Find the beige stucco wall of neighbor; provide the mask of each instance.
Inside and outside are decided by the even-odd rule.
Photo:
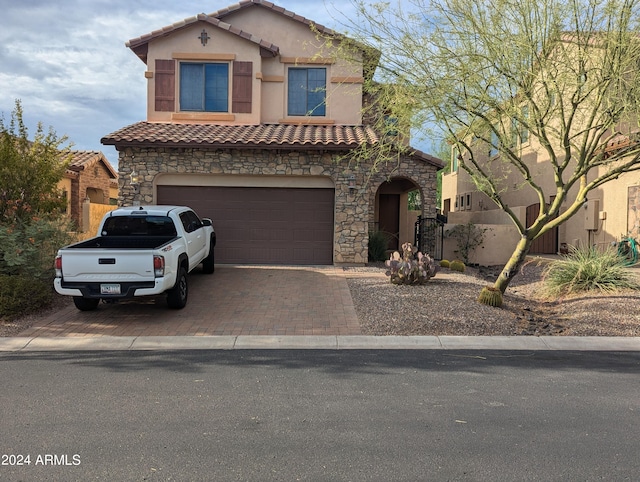
[[[640,199],[636,196],[640,183],[640,172],[623,173],[619,178],[607,183],[588,194],[589,204],[596,201],[597,217],[595,224],[596,229],[589,232],[589,243],[603,249],[627,235],[640,239],[640,220],[638,216],[640,212]],[[592,206],[588,205],[580,217],[590,216]],[[588,227],[594,227],[593,223],[587,221]]]
[[[520,238],[518,231],[509,218],[502,210],[495,209],[476,212],[467,211],[449,213],[448,222],[444,228],[445,233],[457,225],[464,224],[471,222],[480,229],[486,229],[484,243],[470,255],[470,262],[484,266],[503,265],[508,261]],[[443,259],[451,260],[460,258],[456,241],[445,235],[443,242]],[[521,220],[526,219],[526,207],[514,207],[515,215]]]
[[[395,169],[399,168],[403,178],[411,179],[416,185],[421,186],[422,213],[430,216],[436,211],[436,167],[425,162],[408,159],[402,159],[398,166],[389,167],[381,166],[378,172],[372,173],[371,166],[361,162],[357,167],[339,160],[341,154],[313,151],[250,150],[230,149],[145,148],[126,148],[119,152],[119,176],[120,190],[119,205],[128,206],[135,202],[155,204],[157,185],[170,183],[170,176],[193,174],[205,175],[202,184],[207,185],[212,177],[239,176],[240,184],[245,185],[248,176],[255,176],[255,182],[260,184],[262,178],[271,182],[275,179],[301,187],[308,183],[316,183],[323,179],[332,183],[335,188],[334,237],[334,264],[365,264],[368,257],[368,225],[374,218],[375,195],[380,185],[393,178]],[[136,171],[141,179],[140,192],[136,195],[129,183],[132,168]],[[356,179],[356,192],[349,192],[349,177],[352,173]]]
[[[640,239],[640,197],[635,195],[635,188],[640,186],[640,173],[626,173],[587,194],[588,203],[558,228],[558,245],[563,244],[578,246],[594,246],[604,250],[628,234]],[[466,192],[473,192],[473,204],[468,212],[473,223],[482,223],[486,218],[483,209],[494,206],[488,198],[476,190],[467,173],[460,171],[443,175],[443,184],[442,191],[443,207],[446,199],[451,199],[451,209],[455,211],[455,198]],[[540,184],[545,193],[549,196],[554,195],[555,185],[548,159],[534,138],[530,143],[523,146],[524,157],[530,166],[532,174]],[[518,206],[522,208],[539,202],[535,192],[517,181],[514,176],[510,176],[504,185],[505,191],[502,197],[509,206]],[[561,206],[561,213],[569,209],[571,200],[575,198],[579,186],[575,186],[569,193],[568,200]],[[598,173],[594,171],[587,176],[589,180],[594,179]],[[484,207],[477,205],[481,199]],[[550,203],[551,198],[545,200]],[[520,219],[525,219],[523,214]]]
[[[304,121],[353,125],[361,124],[362,76],[362,66],[339,58],[332,52],[323,48],[322,44],[308,26],[263,8],[244,9],[225,19],[233,25],[279,47],[280,55],[276,57],[260,57],[260,47],[255,43],[204,22],[197,22],[166,37],[160,37],[149,42],[147,66],[148,87],[147,92],[147,119],[151,122],[209,122],[213,119],[218,124],[250,124]],[[188,119],[175,119],[171,112],[155,112],[155,83],[154,79],[155,59],[173,59],[189,61],[253,61],[252,113],[241,114],[229,112],[230,118],[224,118],[213,113],[191,113]],[[323,67],[327,69],[327,108],[325,117],[288,118],[286,114],[287,70],[295,66]],[[176,110],[179,111],[179,67],[176,71]],[[211,39],[204,46],[200,43],[199,36],[204,28]],[[232,87],[230,70],[230,87]]]
[[[478,229],[486,229],[483,244],[474,250],[469,256],[470,263],[477,264],[484,266],[490,266],[503,265],[507,262],[520,238],[514,225],[500,224],[475,224]],[[462,259],[455,240],[451,238],[445,237],[443,244],[443,259],[451,260],[458,259]],[[444,226],[445,232],[454,228],[457,224],[448,223]]]

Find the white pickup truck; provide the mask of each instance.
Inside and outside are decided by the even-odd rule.
[[[188,274],[202,262],[203,273],[214,273],[214,249],[216,242],[216,235],[210,219],[201,219],[189,207],[173,206],[149,206],[119,208],[106,214],[102,221],[96,237],[60,249],[55,260],[56,277],[53,285],[59,294],[72,296],[78,310],[87,311],[96,309],[101,299],[107,302],[133,297],[166,294],[169,308],[180,309],[186,305],[188,296]]]

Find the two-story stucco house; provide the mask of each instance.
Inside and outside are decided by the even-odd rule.
[[[622,175],[589,193],[588,198],[579,212],[563,224],[545,234],[534,242],[529,253],[533,255],[566,254],[568,246],[594,246],[601,250],[614,245],[626,236],[640,240],[640,174],[631,172]],[[502,210],[496,208],[488,196],[478,190],[467,173],[458,168],[457,152],[451,161],[451,172],[442,176],[442,210],[448,217],[449,226],[471,222],[488,230],[485,236],[486,240],[481,250],[476,250],[474,262],[484,265],[494,265],[505,264],[520,237],[511,221]],[[503,197],[524,224],[529,225],[538,214],[540,205],[534,193],[520,188],[518,182],[512,182],[512,187]],[[549,169],[549,176],[540,179],[541,186],[548,192],[552,192],[554,179]],[[444,257],[455,258],[454,247],[452,241],[445,243]],[[542,158],[537,160],[537,165],[543,171],[549,160]],[[534,153],[535,147],[528,142],[523,148],[528,152]]]
[[[335,32],[264,0],[245,0],[207,15],[200,14],[127,41],[127,45],[147,67],[144,73],[148,87],[147,120],[123,128],[104,137],[101,143],[115,146],[119,153],[120,204],[185,204],[214,221],[218,240],[216,258],[221,263],[307,264],[366,263],[369,227],[378,224],[396,235],[396,242],[413,241],[406,217],[408,191],[420,190],[423,216],[433,216],[436,211],[436,171],[443,166],[440,160],[418,151],[374,172],[366,163],[349,162],[347,154],[364,143],[376,143],[379,135],[363,122],[363,81],[367,71],[362,60],[346,60],[323,46],[316,33],[341,38]],[[131,186],[131,173],[139,180],[139,186]]]
[[[640,238],[640,167],[638,116],[636,105],[624,100],[635,95],[634,87],[616,88],[612,79],[632,77],[637,70],[637,58],[617,57],[619,50],[616,42],[598,41],[607,38],[605,34],[582,35],[563,34],[544,57],[540,57],[531,73],[532,80],[526,92],[506,96],[496,114],[492,112],[482,126],[461,143],[452,148],[450,170],[442,179],[442,210],[450,225],[471,223],[488,229],[483,247],[475,251],[474,262],[486,265],[506,263],[526,230],[534,225],[542,208],[549,207],[549,217],[565,221],[533,240],[529,254],[566,254],[570,247],[596,247],[602,250],[615,245],[624,237]],[[492,198],[482,192],[461,163],[473,172],[474,164],[490,175],[495,191],[523,228],[521,232]],[[444,251],[444,257],[454,257],[453,248],[449,242]]]

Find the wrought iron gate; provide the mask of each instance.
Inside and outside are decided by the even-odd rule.
[[[415,245],[422,254],[428,254],[436,260],[441,260],[443,251],[444,225],[447,220],[440,216],[436,218],[424,218],[420,215],[415,224]]]

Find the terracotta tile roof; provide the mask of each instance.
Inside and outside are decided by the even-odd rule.
[[[342,149],[350,149],[365,143],[374,143],[379,139],[371,128],[363,126],[343,126],[290,125],[280,124],[238,125],[191,124],[176,124],[139,122],[123,128],[102,138],[101,143],[107,145],[130,145],[163,144],[169,146],[241,147],[254,148],[295,148],[308,147]]]
[[[275,56],[279,54],[279,47],[269,42],[222,21],[217,18],[202,13],[192,17],[183,20],[128,41],[124,44],[130,48],[146,63],[147,55],[147,44],[152,40],[160,37],[167,36],[176,31],[180,30],[200,21],[208,23],[215,27],[219,28],[256,44],[262,49],[262,52],[267,52],[268,55]]]
[[[77,173],[99,162],[103,163],[110,174],[112,179],[117,179],[118,174],[108,161],[102,152],[98,151],[85,151],[75,150],[70,152],[72,157],[71,162],[67,170],[70,173]]]
[[[380,139],[370,126],[350,126],[344,125],[328,126],[271,124],[249,125],[177,124],[138,122],[114,132],[102,138],[101,143],[105,145],[126,146],[234,148],[261,149],[275,148],[280,149],[337,150],[350,150],[365,144],[376,144]],[[419,150],[412,151],[413,157],[441,168],[443,165],[442,161]]]

